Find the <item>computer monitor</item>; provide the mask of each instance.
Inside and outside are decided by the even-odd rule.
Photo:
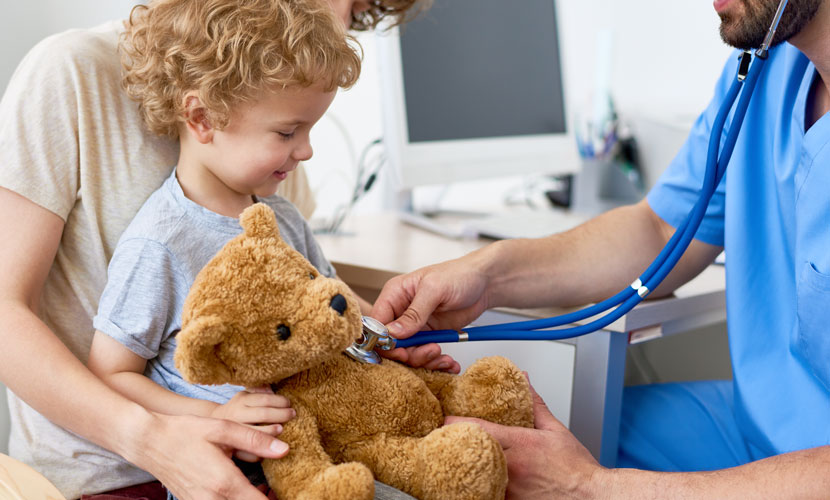
[[[410,190],[417,186],[452,183],[498,176],[574,172],[579,166],[576,142],[570,127],[562,68],[555,2],[551,0],[523,0],[519,3],[502,0],[434,0],[431,8],[400,28],[379,35],[380,74],[383,97],[384,135],[388,158],[398,174],[401,189]]]

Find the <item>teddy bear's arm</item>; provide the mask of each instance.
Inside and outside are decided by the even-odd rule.
[[[374,479],[370,470],[362,464],[354,462],[335,465],[322,446],[316,420],[310,410],[294,400],[293,405],[298,415],[284,425],[284,431],[279,437],[291,446],[288,455],[281,459],[263,460],[263,468],[270,487],[281,500],[329,500],[344,499],[371,500],[374,496]]]
[[[453,379],[459,376],[452,374],[446,372],[426,369],[422,368],[412,368],[411,371],[425,382],[430,392],[440,399],[441,391],[451,383]]]
[[[355,460],[368,465],[375,473],[378,480],[408,493],[421,500],[503,500],[507,481],[506,463],[500,445],[479,426],[465,422],[438,427],[425,436],[419,437],[380,433],[352,443],[343,449],[344,459]]]
[[[492,356],[475,361],[462,375],[454,375],[443,372],[420,369],[413,370],[426,384],[440,402],[445,415],[467,416],[480,418],[506,425],[533,426],[532,403],[528,382],[525,376],[509,359],[498,356]]]

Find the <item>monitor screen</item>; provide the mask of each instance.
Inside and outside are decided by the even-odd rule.
[[[514,2],[477,0],[437,0],[429,11],[404,28],[399,36],[409,142],[415,142],[565,133],[564,101],[554,5],[551,0],[523,0],[519,8]]]
[[[379,39],[384,121],[384,138],[390,160],[394,165],[403,188],[432,184],[440,184],[509,175],[570,172],[578,169],[577,147],[569,128],[555,5],[554,0],[522,0],[521,6],[502,0],[435,0],[430,9],[390,34],[381,34]]]

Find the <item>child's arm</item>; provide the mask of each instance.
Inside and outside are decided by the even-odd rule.
[[[170,415],[192,415],[209,417],[217,404],[210,401],[194,399],[179,395],[167,390],[143,375],[147,360],[134,353],[117,341],[100,331],[96,331],[93,340],[87,364],[88,368],[109,386],[118,392],[148,409]]]
[[[226,403],[221,405],[215,402],[187,397],[170,391],[143,375],[147,361],[104,333],[96,330],[87,363],[89,369],[110,387],[130,399],[153,411],[170,415],[190,415],[226,419],[249,425],[260,424],[282,424],[294,416],[294,411],[286,397],[274,394],[269,388],[261,388],[242,391]]]

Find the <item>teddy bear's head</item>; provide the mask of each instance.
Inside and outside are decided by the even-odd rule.
[[[274,212],[266,205],[257,203],[244,211],[239,219],[244,232],[227,243],[198,274],[184,304],[182,324],[175,356],[176,367],[189,382],[203,384],[232,384],[253,387],[277,382],[339,354],[362,334],[361,317],[357,302],[346,285],[337,280],[324,277],[299,253],[281,240]]]

